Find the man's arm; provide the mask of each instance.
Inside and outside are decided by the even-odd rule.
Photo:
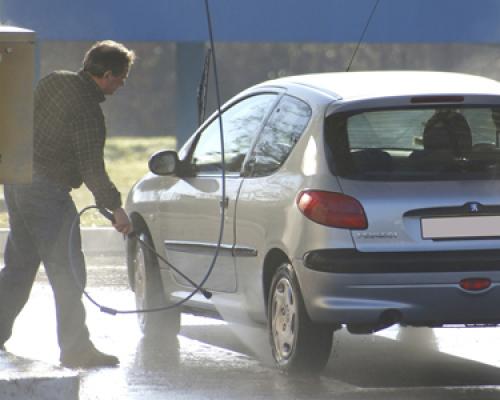
[[[111,181],[105,168],[104,157],[105,130],[104,123],[104,119],[98,118],[79,118],[74,122],[73,137],[73,146],[79,169],[82,179],[84,183],[92,193],[98,207],[107,209],[113,212],[116,221],[113,225],[117,231],[127,234],[132,230],[131,223],[122,207],[121,196],[119,192]]]

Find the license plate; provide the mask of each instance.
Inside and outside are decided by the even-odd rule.
[[[469,238],[496,237],[500,237],[500,216],[475,216],[471,217],[453,217],[421,218],[422,238],[427,239]]]

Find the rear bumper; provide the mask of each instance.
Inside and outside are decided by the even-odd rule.
[[[320,323],[343,324],[354,326],[378,326],[385,324],[398,323],[414,326],[438,326],[450,324],[500,324],[500,251],[475,252],[411,253],[413,257],[385,253],[361,253],[350,250],[340,253],[335,250],[322,250],[307,255],[303,262],[298,260],[296,268],[306,307],[312,320]],[[468,292],[459,286],[460,280],[472,277],[488,278],[493,283],[484,291]],[[327,262],[327,256],[332,254],[334,258]]]
[[[484,271],[500,271],[500,250],[448,251],[418,252],[360,252],[354,249],[325,249],[308,252],[304,257],[304,266],[314,271],[355,274],[360,273],[411,273],[434,272],[461,272]]]

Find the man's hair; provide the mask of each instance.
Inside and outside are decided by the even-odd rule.
[[[136,57],[134,51],[127,49],[123,44],[110,40],[106,40],[104,41],[96,42],[87,52],[84,57],[83,64],[83,70],[97,77],[102,77],[106,71],[110,71],[114,76],[118,76],[129,70],[131,66],[134,62]]]

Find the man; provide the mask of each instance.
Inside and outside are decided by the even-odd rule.
[[[109,178],[105,168],[103,157],[106,129],[100,103],[124,84],[136,55],[121,44],[111,41],[96,42],[88,51],[83,59],[83,68],[80,72],[56,71],[43,78],[37,85],[34,98],[34,139],[33,182],[28,185],[5,185],[4,189],[10,224],[10,231],[4,254],[5,267],[0,271],[0,348],[10,338],[15,319],[27,301],[40,263],[43,263],[55,297],[57,322],[57,330],[61,365],[72,368],[80,368],[117,365],[119,361],[116,357],[98,351],[91,342],[85,320],[85,310],[82,301],[82,290],[85,280],[85,265],[81,247],[81,240],[79,228],[70,236],[71,227],[77,216],[77,210],[69,194],[71,190],[85,184],[93,194],[97,206],[112,211],[115,221],[112,226],[119,232],[127,235],[132,229],[130,221],[122,207],[121,196]],[[81,277],[81,282],[77,282],[74,275]],[[70,263],[69,248],[73,256]]]

